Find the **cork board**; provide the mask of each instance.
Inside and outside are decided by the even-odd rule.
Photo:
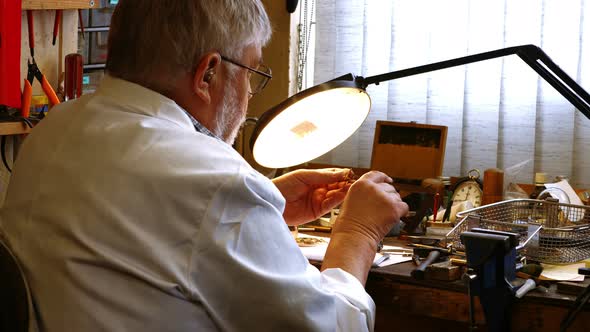
[[[447,126],[432,125],[409,122],[377,121],[374,139],[371,162],[371,169],[378,170],[383,172],[394,178],[413,179],[435,178],[441,175],[443,166],[447,132]]]

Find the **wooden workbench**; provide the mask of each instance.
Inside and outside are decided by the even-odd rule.
[[[414,280],[410,274],[415,266],[412,261],[403,263],[371,269],[365,288],[375,301],[377,308],[375,331],[449,331],[456,332],[469,330],[469,301],[465,284],[461,281],[452,281]],[[537,290],[531,291],[521,299],[516,299],[513,305],[512,332],[537,331],[559,331],[560,322],[573,304],[576,296],[557,293],[557,285],[552,283],[547,294]],[[590,304],[586,304],[567,331],[590,331]],[[484,315],[477,299],[475,317],[480,331],[486,331]],[[386,239],[385,244],[400,245],[400,242],[393,239]],[[320,262],[313,262],[317,266],[321,266]],[[590,278],[583,283],[590,284]]]
[[[427,280],[421,281],[413,279],[410,275],[411,270],[415,268],[412,261],[371,270],[366,286],[367,291],[373,298],[377,306],[376,331],[400,331],[400,328],[411,328],[415,331],[468,331],[469,313],[469,302],[465,285],[460,281],[451,282]],[[545,293],[535,290],[530,292],[521,299],[516,299],[513,307],[512,332],[529,331],[559,331],[559,324],[575,300],[575,296],[556,293],[556,283],[549,288],[549,292]],[[590,305],[586,305],[585,309],[580,312],[568,331],[590,331]],[[482,331],[486,331],[482,309],[476,300],[476,320]]]

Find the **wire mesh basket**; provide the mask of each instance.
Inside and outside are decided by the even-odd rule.
[[[523,251],[529,260],[546,263],[571,263],[590,258],[590,207],[561,203],[549,200],[516,199],[490,204],[458,213],[457,217],[462,220],[446,235],[446,242],[458,250],[465,250],[460,240],[460,234],[476,227],[511,232],[519,234],[520,244],[526,244]],[[542,226],[539,232],[533,234],[533,230],[538,229],[538,226]]]

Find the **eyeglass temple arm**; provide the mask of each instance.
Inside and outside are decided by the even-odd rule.
[[[538,47],[534,45],[521,45],[457,58],[405,69],[368,77],[359,76],[355,77],[350,74],[348,74],[336,79],[354,80],[364,89],[371,84],[377,85],[381,82],[443,69],[491,59],[516,54],[542,77],[546,81],[588,118],[590,119],[590,95],[574,80],[570,77],[558,66]]]

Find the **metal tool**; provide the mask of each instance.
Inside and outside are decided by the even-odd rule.
[[[463,278],[467,283],[470,300],[470,313],[471,327],[475,326],[473,315],[473,297],[478,295],[483,309],[489,332],[502,331],[510,331],[510,310],[515,290],[511,283],[516,277],[516,248],[519,243],[518,234],[492,230],[475,228],[470,231],[463,232],[460,236],[461,242],[465,245],[468,270]]]
[[[531,290],[536,288],[537,285],[536,284],[535,280],[531,278],[532,279],[527,279],[523,285],[517,290],[515,294],[516,298],[521,298],[527,293]]]
[[[25,119],[29,117],[30,113],[31,100],[32,96],[32,85],[36,77],[41,84],[43,90],[47,96],[51,105],[55,105],[60,103],[60,102],[55,92],[45,77],[39,69],[36,63],[34,57],[31,63],[30,59],[28,62],[28,70],[27,77],[24,81],[24,86],[23,90],[21,116]]]
[[[416,269],[411,272],[412,277],[416,279],[421,280],[425,278],[425,272],[428,267],[433,264],[446,258],[451,255],[464,255],[463,253],[459,253],[455,251],[450,248],[443,248],[432,246],[417,244],[409,244],[407,245],[413,247],[413,251],[415,255],[423,259],[418,265]]]
[[[405,248],[394,248],[390,249],[386,248],[382,248],[380,252],[382,253],[397,254],[410,255],[414,253],[413,249]]]
[[[449,196],[446,207],[445,212],[443,216],[442,222],[448,221],[450,218],[450,214],[452,207],[453,203],[453,199],[452,201],[451,196],[450,194]]]
[[[410,241],[411,243],[428,245],[437,246],[439,245],[442,239],[443,238],[431,236],[413,235],[408,235],[406,236],[400,237],[400,239],[406,239]]]
[[[451,255],[461,256],[465,256],[465,252],[458,251],[451,247],[444,248],[440,247],[425,245],[413,243],[411,243],[407,245],[414,248],[420,248],[428,250],[434,250],[438,251],[442,254]]]
[[[323,232],[329,233],[332,231],[332,227],[320,226],[304,226],[302,227],[297,227],[298,231],[300,231]]]
[[[428,266],[435,262],[441,257],[441,253],[440,252],[436,250],[431,250],[433,251],[430,251],[427,257],[412,271],[411,270],[411,275],[414,279],[423,280],[425,275],[425,271]]]

